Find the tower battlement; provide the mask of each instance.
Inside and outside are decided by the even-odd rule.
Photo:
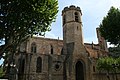
[[[81,15],[82,13],[80,7],[77,6],[77,7],[73,5],[69,6],[68,8],[68,6],[66,7],[62,10],[62,14],[67,11],[69,10],[73,10],[80,11]]]

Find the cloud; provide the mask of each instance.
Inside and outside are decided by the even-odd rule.
[[[58,37],[59,37],[60,40],[64,39],[60,36],[56,36],[58,35],[56,34],[55,36],[55,33],[49,32],[48,31],[45,35],[46,38],[58,39]]]
[[[111,5],[117,8],[120,8],[120,0],[109,0],[111,1]]]
[[[50,38],[56,38],[55,34],[51,32],[46,32],[45,37]]]

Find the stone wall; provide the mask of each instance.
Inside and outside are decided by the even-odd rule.
[[[109,75],[105,73],[93,73],[93,80],[120,80],[120,73],[109,73]]]

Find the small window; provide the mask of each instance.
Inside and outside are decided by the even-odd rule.
[[[31,53],[36,53],[36,45],[37,44],[33,43],[31,45]]]
[[[93,72],[95,72],[95,66],[93,66]]]
[[[51,44],[51,54],[53,54],[53,46]]]
[[[66,15],[64,15],[63,18],[63,26],[66,22]]]
[[[77,31],[79,29],[77,25]]]
[[[61,50],[61,55],[63,55],[63,47]]]
[[[39,57],[37,59],[36,70],[37,74],[38,73],[42,72],[42,59],[43,58]]]
[[[78,13],[76,11],[75,14],[75,21],[78,22],[79,21],[78,17]]]

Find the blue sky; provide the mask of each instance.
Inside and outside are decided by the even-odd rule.
[[[84,42],[87,43],[92,43],[93,40],[94,43],[98,43],[97,42],[96,27],[98,27],[102,20],[105,15],[107,15],[107,13],[109,10],[111,6],[112,6],[116,7],[120,9],[120,0],[58,0],[59,6],[59,10],[57,18],[55,23],[52,24],[52,29],[51,31],[46,33],[46,37],[53,38],[57,39],[59,36],[61,40],[63,36],[62,27],[62,18],[61,13],[64,8],[64,7],[72,5],[79,6],[81,8],[82,12],[83,16],[82,14],[83,31]]]

